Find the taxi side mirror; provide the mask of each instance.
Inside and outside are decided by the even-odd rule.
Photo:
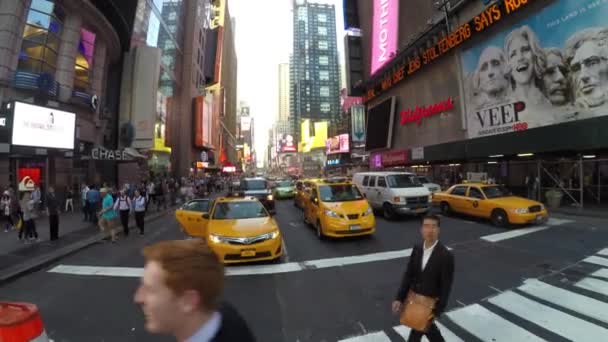
[[[203,213],[202,216],[203,219],[209,219],[210,217],[209,213]]]

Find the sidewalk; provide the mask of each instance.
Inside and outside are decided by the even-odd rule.
[[[600,218],[608,219],[608,208],[590,205],[583,208],[563,206],[559,208],[553,209],[549,209],[551,212],[565,215],[578,216],[583,216],[587,217]]]
[[[0,283],[8,281],[20,275],[39,268],[60,258],[84,248],[102,240],[105,236],[100,231],[98,227],[92,223],[83,221],[84,216],[80,211],[72,213],[61,213],[59,220],[59,239],[53,242],[49,241],[49,232],[48,217],[44,214],[36,220],[37,230],[40,241],[28,244],[18,241],[18,230],[4,232],[4,225],[0,233]],[[150,209],[145,218],[146,222],[153,221],[175,210],[175,205],[165,210],[158,211]],[[134,217],[130,217],[130,228],[135,229]],[[122,228],[118,227],[117,231],[122,232]]]

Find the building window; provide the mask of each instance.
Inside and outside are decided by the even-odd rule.
[[[330,112],[331,107],[329,103],[328,103],[325,102],[320,104],[320,111],[325,113]]]
[[[329,97],[329,87],[327,86],[321,86],[319,89],[319,93],[321,97]]]
[[[324,70],[320,70],[322,71],[319,71],[319,80],[324,81],[328,81],[329,79],[329,71]]]
[[[328,56],[319,56],[319,64],[322,65],[327,65],[329,64],[329,60]]]
[[[310,79],[310,74],[308,70],[305,72],[305,79],[308,80]]]
[[[175,21],[177,17],[177,13],[175,12],[170,12],[168,16],[168,20]]]
[[[80,39],[76,56],[75,64],[74,85],[74,89],[82,91],[88,91],[92,77],[91,72],[92,72],[95,41],[96,35],[92,32],[82,28],[80,31]]]
[[[327,50],[328,48],[328,41],[324,41],[322,40],[318,42],[318,48],[322,50]]]
[[[307,102],[306,107],[307,112],[310,112],[311,110],[311,105],[312,104],[308,103]]]
[[[323,36],[327,35],[327,27],[319,26],[318,29],[318,33],[319,35],[323,35]]]
[[[27,16],[27,23],[24,29],[23,40],[17,69],[34,73],[47,73],[54,74],[56,69],[56,63],[64,14],[62,9],[51,1],[41,0],[33,0]]]
[[[327,15],[325,14],[318,14],[317,18],[319,22],[327,22]]]

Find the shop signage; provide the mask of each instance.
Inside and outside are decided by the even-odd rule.
[[[381,154],[382,164],[385,167],[390,166],[394,166],[403,165],[408,162],[407,154],[407,150],[399,150],[395,151],[385,152]]]
[[[208,161],[208,155],[206,151],[202,151],[200,154],[201,161],[206,162]]]
[[[340,164],[340,159],[338,158],[336,159],[328,159],[327,161],[327,165],[330,166],[336,166]]]
[[[123,160],[132,160],[131,155],[124,150],[110,150],[103,148],[98,148],[91,149],[91,158],[95,160],[114,160],[118,161]]]
[[[228,173],[232,173],[236,172],[236,167],[234,166],[224,166],[222,169],[222,171]]]
[[[423,118],[443,113],[454,108],[453,100],[452,97],[448,97],[446,100],[424,107],[417,106],[413,109],[408,109],[400,113],[400,121],[402,125],[410,123],[415,122],[419,125],[421,124]]]
[[[523,8],[534,1],[530,0],[504,0],[503,2],[492,4],[468,22],[454,30],[447,36],[434,43],[436,38],[435,36],[428,37],[427,41],[410,47],[396,59],[391,68],[383,71],[376,80],[368,84],[364,98],[364,102],[370,101],[390,89],[397,84],[410,77],[440,57],[447,54],[464,42],[480,35],[487,29],[506,19]],[[427,46],[431,44],[430,48],[419,50],[420,46]]]
[[[32,147],[66,149],[71,150],[74,148],[75,135],[75,127],[76,117],[75,113],[63,111],[53,108],[44,107],[20,102],[15,102],[13,116],[12,135],[12,144],[15,145]]]
[[[373,74],[385,64],[393,58],[397,50],[398,23],[399,21],[399,0],[373,0],[373,26],[372,49],[371,74]]]
[[[326,153],[327,155],[339,153],[347,153],[350,151],[349,140],[349,134],[340,134],[342,135],[335,136],[327,139],[326,144]]]
[[[411,151],[412,156],[412,160],[423,160],[424,158],[424,147],[413,147]]]

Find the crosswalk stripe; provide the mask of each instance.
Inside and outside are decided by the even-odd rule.
[[[563,337],[574,341],[602,341],[608,334],[608,329],[599,326],[589,322],[570,315],[558,310],[534,301],[515,293],[511,291],[507,291],[497,296],[488,299],[489,302],[509,312]]]
[[[463,340],[459,338],[459,337],[446,327],[444,325],[437,321],[435,321],[435,325],[436,324],[440,330],[440,331],[446,342],[463,342]]]
[[[591,256],[583,260],[584,262],[596,264],[602,266],[608,267],[608,259],[595,256]]]
[[[593,276],[603,278],[607,278],[608,280],[608,269],[604,268],[601,269],[591,274]]]
[[[604,255],[604,256],[608,256],[608,248],[604,248],[604,249],[598,252],[597,254]]]
[[[598,300],[576,293],[548,284],[538,280],[527,280],[523,286],[517,288],[533,296],[579,313],[608,323],[608,304]]]
[[[543,230],[550,228],[549,226],[538,226],[540,227],[528,228],[524,228],[510,231],[502,233],[492,234],[480,237],[484,240],[490,242],[497,242],[513,238]]]
[[[576,283],[575,282],[575,286],[581,288],[598,293],[603,295],[608,296],[608,282],[605,281],[592,278],[585,278],[580,281]]]
[[[484,341],[491,341],[495,342],[508,341],[525,341],[529,342],[540,341],[546,341],[535,335],[520,327],[477,304],[473,304],[466,307],[447,313],[446,314],[451,320],[476,337]]]
[[[352,337],[338,341],[339,342],[391,342],[391,339],[382,331],[381,331],[358,336]]]

